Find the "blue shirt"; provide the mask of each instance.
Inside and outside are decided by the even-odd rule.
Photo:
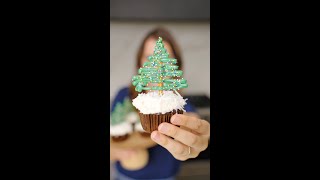
[[[170,179],[178,173],[180,166],[180,162],[173,157],[171,153],[161,146],[157,145],[148,149],[149,155],[149,161],[147,165],[143,168],[139,170],[134,171],[126,170],[121,166],[120,162],[116,162],[115,167],[116,172],[117,170],[118,178],[123,177],[119,179]],[[129,97],[129,88],[126,87],[120,90],[113,101],[111,110],[114,111],[115,105],[119,102],[123,102],[125,98]],[[192,105],[189,103],[184,107],[187,112],[193,112],[195,111]]]

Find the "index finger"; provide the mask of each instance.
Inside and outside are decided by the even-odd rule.
[[[198,133],[206,135],[210,134],[210,125],[207,121],[194,117],[188,116],[181,114],[176,114],[171,117],[171,123],[176,125],[183,126],[184,126],[197,132]]]

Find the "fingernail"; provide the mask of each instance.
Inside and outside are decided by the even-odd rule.
[[[153,132],[151,135],[151,138],[154,140],[158,141],[159,139],[159,134],[157,132]]]
[[[160,124],[159,129],[160,132],[167,132],[168,130],[168,126],[165,124]]]
[[[178,115],[173,115],[171,118],[171,123],[178,123],[179,119]]]

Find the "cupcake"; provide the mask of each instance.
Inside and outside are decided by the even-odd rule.
[[[140,68],[137,75],[132,78],[132,83],[135,87],[135,90],[140,93],[132,102],[133,106],[139,111],[140,121],[143,129],[148,133],[150,133],[158,128],[159,124],[166,122],[170,123],[170,119],[175,113],[182,114],[185,112],[184,107],[186,104],[186,100],[176,91],[182,88],[188,88],[187,81],[181,77],[183,73],[179,68],[176,64],[177,60],[169,57],[169,55],[164,47],[161,36],[159,37],[155,47],[153,55],[148,57],[148,61],[144,63],[142,68]]]
[[[132,132],[132,127],[130,123],[126,122],[122,122],[122,123],[115,125],[110,126],[110,133],[111,137],[114,142],[118,142],[126,140]]]
[[[126,99],[123,103],[118,102],[115,107],[114,111],[111,113],[110,122],[110,135],[113,141],[118,142],[126,140],[132,132],[133,131],[132,124],[126,120],[126,114],[131,110],[127,108],[127,103],[129,102],[131,102]]]

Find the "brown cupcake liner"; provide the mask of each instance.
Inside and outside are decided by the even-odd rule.
[[[118,142],[125,141],[129,136],[130,135],[126,134],[122,136],[112,136],[112,140],[115,142]]]
[[[145,114],[139,113],[141,124],[143,128],[147,133],[151,133],[155,130],[157,130],[159,125],[164,122],[171,123],[170,120],[173,115],[176,114],[176,110],[173,110],[173,111],[163,114]],[[178,115],[179,114],[183,114],[183,111],[181,110],[177,110]]]

